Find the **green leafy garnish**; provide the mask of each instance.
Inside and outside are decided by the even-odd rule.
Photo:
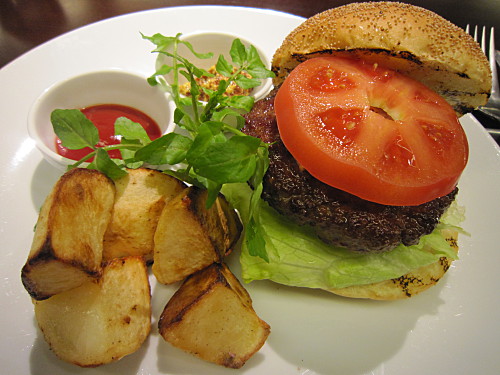
[[[81,111],[57,109],[51,113],[51,120],[55,133],[61,140],[63,146],[69,149],[81,149],[86,147],[95,148],[93,146],[99,142],[99,136],[97,128],[94,125]]]
[[[191,184],[206,188],[208,192],[207,206],[213,203],[224,185],[236,183],[249,183],[253,188],[248,210],[248,219],[244,220],[246,243],[251,254],[268,261],[258,213],[263,178],[268,166],[268,145],[257,138],[246,135],[240,130],[244,124],[243,114],[253,108],[254,98],[250,96],[228,96],[225,91],[233,83],[244,89],[253,88],[261,84],[262,79],[275,76],[262,62],[254,46],[245,46],[238,38],[233,41],[229,54],[231,61],[220,55],[215,66],[217,73],[225,78],[219,81],[217,89],[208,89],[198,84],[197,78],[214,76],[204,69],[198,67],[187,58],[178,54],[178,46],[183,44],[196,59],[211,58],[212,54],[202,54],[195,51],[192,45],[180,38],[181,34],[171,37],[156,34],[142,37],[155,45],[154,52],[162,56],[163,64],[147,80],[151,86],[159,86],[169,93],[175,104],[174,121],[183,132],[170,133],[152,141],[141,125],[123,117],[115,121],[115,133],[121,141],[118,145],[98,146],[99,138],[97,128],[78,110],[54,110],[51,119],[56,135],[60,138],[63,146],[72,149],[89,147],[92,151],[69,168],[78,167],[93,157],[94,161],[88,166],[99,170],[114,179],[124,176],[127,168],[137,168],[144,165],[157,166],[169,174]],[[180,92],[180,82],[183,77],[190,85],[190,97],[183,96]],[[107,151],[119,149],[123,159],[111,159]],[[202,92],[209,97],[206,102],[198,100]],[[166,75],[170,77],[167,82]]]

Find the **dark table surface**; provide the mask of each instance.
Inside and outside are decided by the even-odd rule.
[[[309,17],[324,10],[351,2],[338,0],[232,0],[205,1],[185,0],[0,0],[0,68],[14,60],[19,56],[37,46],[66,32],[94,22],[115,16],[143,10],[175,6],[194,5],[217,5],[244,6],[277,10],[305,17]],[[496,40],[500,42],[500,0],[412,0],[406,2],[426,8],[435,12],[459,26],[464,28],[467,24],[476,25],[492,26],[496,27]],[[478,113],[473,113],[487,128],[500,128],[500,124],[494,122]]]

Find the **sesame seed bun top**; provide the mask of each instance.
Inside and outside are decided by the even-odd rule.
[[[487,58],[482,52],[478,44],[462,29],[434,13],[421,7],[395,2],[367,2],[365,3],[353,3],[320,13],[306,20],[288,35],[273,57],[272,70],[277,74],[274,83],[278,87],[295,66],[307,59],[327,54],[343,55],[362,58],[398,71],[420,81],[444,97],[454,108],[458,115],[462,115],[486,103],[491,89],[491,74]]]

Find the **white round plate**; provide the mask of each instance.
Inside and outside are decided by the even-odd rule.
[[[462,121],[470,141],[470,161],[460,182],[459,202],[467,208],[467,218],[463,226],[471,235],[460,237],[460,258],[436,287],[409,300],[393,302],[380,302],[346,299],[318,291],[285,287],[269,282],[254,282],[246,285],[258,314],[271,325],[271,334],[264,347],[239,370],[231,370],[208,363],[184,353],[163,341],[156,331],[157,319],[174,288],[153,284],[153,328],[151,336],[139,351],[113,364],[93,369],[82,369],[58,360],[48,348],[36,326],[31,300],[21,283],[20,273],[30,247],[38,211],[44,199],[61,173],[45,161],[28,136],[26,122],[30,106],[43,90],[70,76],[101,69],[118,68],[147,76],[154,72],[155,55],[151,54],[152,45],[139,35],[188,33],[202,30],[235,33],[256,44],[270,57],[286,35],[303,20],[298,17],[273,11],[232,7],[180,7],[135,13],[99,22],[63,35],[27,53],[0,70],[0,130],[0,232],[1,256],[0,353],[1,373],[12,375],[41,374],[237,374],[375,374],[407,375],[452,374],[498,374],[500,368],[499,277],[500,251],[497,238],[500,227],[500,149],[474,118],[466,116]],[[231,269],[239,276],[237,253],[229,259]]]

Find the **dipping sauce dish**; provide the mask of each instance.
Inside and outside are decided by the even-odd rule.
[[[154,120],[160,128],[162,135],[173,130],[172,111],[172,104],[163,91],[157,87],[151,87],[147,82],[145,77],[133,73],[112,69],[82,74],[52,85],[41,94],[34,103],[28,115],[28,130],[30,137],[34,139],[38,148],[48,162],[60,169],[65,170],[67,166],[75,162],[60,155],[56,152],[56,137],[50,121],[51,112],[56,109],[79,109],[100,104],[113,104],[126,106],[134,108],[146,114]]]

